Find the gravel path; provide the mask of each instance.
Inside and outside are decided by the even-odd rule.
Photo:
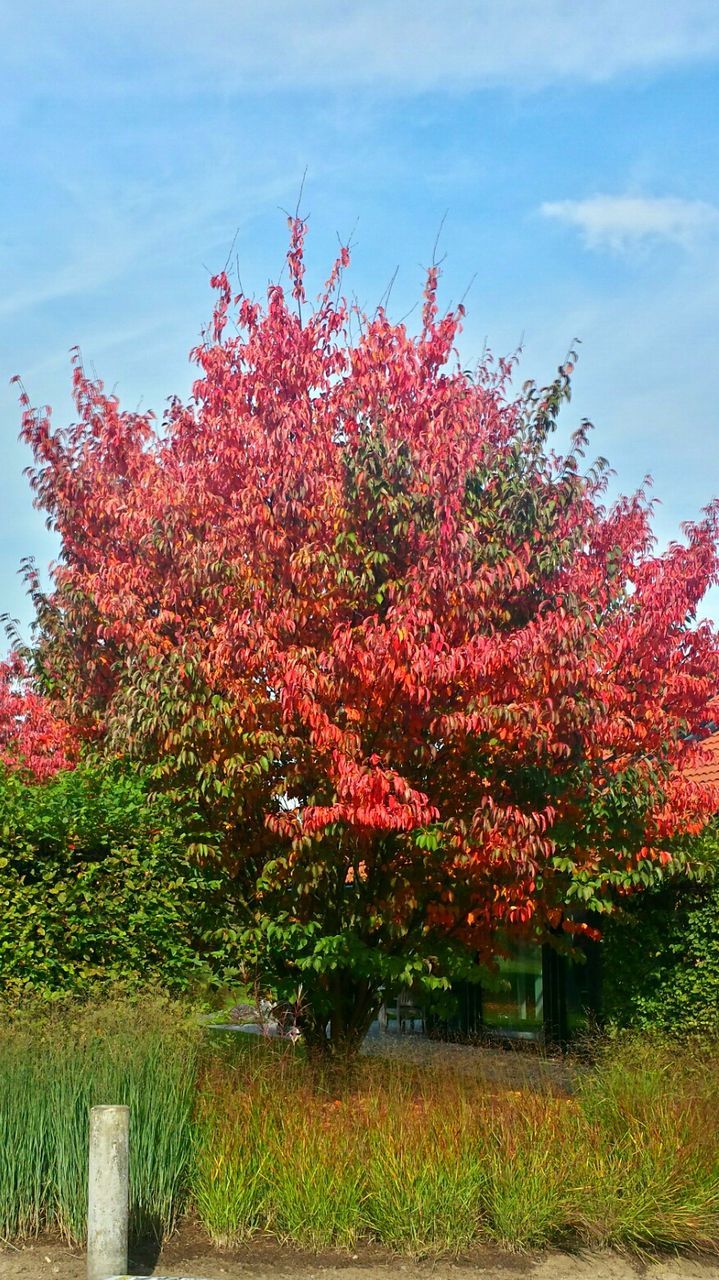
[[[570,1093],[573,1087],[573,1072],[568,1063],[560,1057],[547,1057],[534,1050],[518,1048],[501,1049],[485,1045],[476,1046],[429,1039],[420,1035],[404,1034],[369,1034],[363,1045],[362,1054],[429,1066],[446,1067],[473,1076],[487,1085],[513,1089],[528,1088],[553,1092]]]
[[[567,1094],[573,1092],[573,1081],[576,1068],[561,1056],[547,1057],[535,1048],[519,1045],[507,1048],[499,1048],[488,1045],[469,1045],[431,1039],[417,1033],[380,1032],[375,1025],[366,1038],[361,1050],[362,1055],[432,1067],[450,1066],[452,1070],[474,1077],[486,1086],[510,1089],[531,1089]],[[277,1025],[246,1022],[242,1024],[212,1024],[214,1032],[277,1036]]]

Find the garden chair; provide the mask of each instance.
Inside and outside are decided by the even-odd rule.
[[[409,990],[403,990],[399,995],[397,1001],[397,1019],[399,1034],[405,1033],[407,1022],[411,1023],[411,1028],[414,1033],[414,1023],[419,1021],[421,1034],[425,1034],[425,1025],[424,1012],[413,993]]]

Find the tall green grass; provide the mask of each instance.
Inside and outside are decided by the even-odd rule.
[[[352,1247],[361,1239],[376,1240],[397,1251],[418,1254],[461,1251],[481,1242],[517,1250],[562,1243],[640,1248],[659,1246],[718,1249],[719,1243],[719,1061],[712,1045],[687,1051],[668,1042],[627,1037],[602,1047],[593,1066],[576,1066],[573,1096],[559,1096],[540,1073],[529,1071],[521,1088],[508,1088],[483,1077],[481,1052],[475,1073],[456,1074],[450,1067],[422,1070],[374,1060],[361,1063],[346,1088],[318,1089],[296,1053],[249,1042],[240,1045],[234,1059],[217,1060],[200,1084],[201,1123],[192,1199],[206,1231],[217,1243],[232,1243],[260,1230],[308,1248]]]
[[[446,1110],[422,1102],[411,1104],[408,1109],[390,1106],[382,1122],[373,1126],[365,1169],[366,1201],[366,1224],[371,1236],[400,1251],[423,1252],[458,1250],[469,1246],[481,1236],[487,1173],[468,1106],[462,1098],[454,1098],[454,1105]]]
[[[673,1045],[657,1037],[628,1037],[604,1048],[596,1069],[583,1080],[579,1096],[582,1113],[596,1141],[584,1152],[584,1178],[591,1188],[593,1211],[585,1224],[592,1238],[604,1245],[627,1245],[637,1247],[694,1247],[716,1249],[719,1243],[719,1066],[716,1045]]]
[[[193,1146],[192,1114],[195,1100],[198,1035],[195,1023],[182,1008],[157,996],[145,1000],[115,999],[95,1007],[64,1005],[44,1009],[38,1002],[18,1014],[6,1010],[0,1027],[0,1238],[15,1240],[47,1228],[57,1230],[69,1242],[81,1242],[86,1231],[89,1109],[95,1104],[128,1104],[131,1109],[131,1231],[134,1238],[170,1231],[184,1206]]]
[[[0,1239],[17,1240],[49,1227],[76,1243],[85,1232],[88,1111],[94,1103],[125,1102],[131,1106],[131,1202],[133,1234],[163,1236],[185,1211],[197,1219],[212,1242],[230,1247],[261,1232],[304,1249],[354,1248],[364,1239],[409,1254],[460,1253],[481,1242],[516,1250],[561,1243],[602,1246],[719,1248],[719,1056],[714,1045],[684,1046],[645,1037],[624,1037],[598,1047],[593,1063],[575,1066],[571,1094],[561,1095],[549,1074],[527,1060],[510,1060],[512,1084],[484,1073],[485,1054],[478,1050],[474,1066],[422,1068],[363,1058],[348,1079],[317,1079],[297,1048],[241,1036],[224,1046],[215,1045],[183,1008],[154,997],[5,1017],[0,1026]]]

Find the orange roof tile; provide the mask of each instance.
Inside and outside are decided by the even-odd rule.
[[[719,733],[714,733],[705,739],[702,744],[702,749],[705,756],[705,760],[686,769],[685,776],[704,785],[719,786]]]

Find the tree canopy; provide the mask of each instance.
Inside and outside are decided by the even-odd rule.
[[[376,1008],[381,985],[442,984],[453,967],[490,953],[497,928],[580,929],[582,911],[605,909],[612,888],[640,885],[672,858],[673,836],[700,828],[709,797],[682,774],[719,675],[719,647],[711,625],[697,621],[697,604],[717,576],[717,507],[685,527],[685,541],[657,554],[645,492],[606,504],[607,464],[585,464],[589,425],[583,422],[564,454],[550,445],[558,413],[570,392],[571,359],[550,386],[512,393],[513,362],[485,360],[472,372],[463,368],[455,348],[464,308],[440,312],[437,267],[430,268],[417,334],[379,309],[366,316],[341,293],[349,252],[343,249],[317,302],[309,305],[304,284],[304,222],[292,219],[286,286],[271,285],[264,305],[234,291],[225,272],[212,279],[218,294],[211,325],[192,356],[198,371],[190,401],[173,400],[159,426],[150,414],[130,413],[74,360],[76,423],[60,431],[24,397],[23,432],[35,455],[31,478],[36,501],[60,535],[62,551],[47,595],[32,578],[39,628],[29,662],[53,707],[79,737],[152,763],[154,776],[184,804],[197,858],[218,857],[233,874],[235,927],[280,983],[303,985],[307,1037],[324,1046],[328,1019],[333,1043],[357,1041]]]

